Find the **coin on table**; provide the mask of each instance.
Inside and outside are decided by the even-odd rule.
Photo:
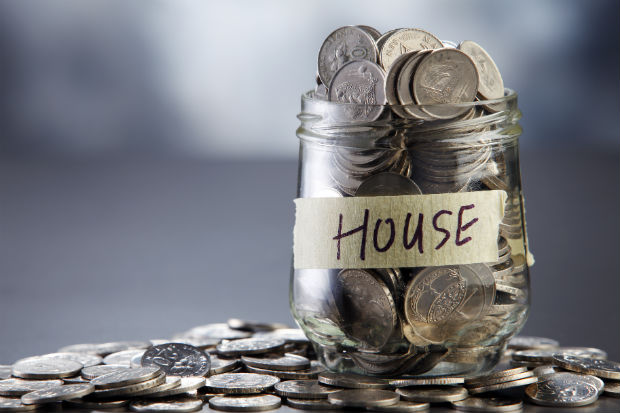
[[[0,379],[5,379],[11,377],[12,370],[12,366],[8,365],[0,365]]]
[[[281,406],[281,398],[273,395],[252,395],[250,396],[241,396],[231,397],[233,396],[215,397],[209,399],[209,407],[216,410],[239,412],[254,411],[263,411],[276,409]]]
[[[564,369],[592,375],[603,378],[615,380],[620,380],[620,363],[612,361],[592,358],[579,357],[563,354],[557,354],[553,356],[553,363]]]
[[[99,376],[91,380],[91,383],[99,390],[104,389],[108,389],[125,386],[146,381],[154,378],[162,374],[162,370],[158,367],[154,366],[150,366],[144,367],[117,371]]]
[[[348,373],[338,373],[326,371],[319,374],[318,379],[319,382],[330,386],[342,387],[352,389],[383,389],[389,387],[389,382],[385,379]]]
[[[521,350],[516,352],[512,356],[515,361],[538,362],[548,364],[553,363],[553,356],[557,354],[568,355],[579,357],[584,357],[602,359],[607,359],[607,354],[603,351],[595,348],[579,347],[561,347],[557,348],[543,349]]]
[[[423,403],[417,402],[403,401],[399,400],[397,403],[385,406],[374,406],[367,410],[371,410],[376,412],[395,413],[407,413],[412,412],[427,411],[430,407],[430,403]]]
[[[266,369],[291,371],[308,369],[310,366],[310,360],[307,358],[302,356],[291,354],[286,354],[282,356],[261,358],[244,356],[241,357],[241,361],[245,364],[251,366]]]
[[[98,365],[102,362],[102,358],[94,354],[82,353],[60,352],[55,353],[49,353],[38,357],[46,358],[59,359],[66,359],[78,362],[79,363],[86,367]]]
[[[19,398],[14,398],[0,397],[0,411],[17,412],[22,411],[26,411],[35,409],[39,406],[35,405],[29,405],[23,404]]]
[[[319,51],[318,58],[318,73],[321,80],[324,85],[330,85],[333,78],[337,71],[350,61],[363,60],[373,62],[377,62],[378,52],[374,40],[371,35],[359,27],[353,26],[347,26],[336,29],[328,36],[323,43]]]
[[[456,377],[440,376],[434,377],[416,377],[406,378],[406,377],[394,379],[389,379],[389,384],[394,387],[426,386],[433,385],[431,386],[444,385],[463,384],[466,380],[462,377]]]
[[[569,373],[558,373],[545,376],[536,384],[532,384],[526,388],[525,393],[529,400],[534,403],[547,406],[566,407],[575,407],[587,405],[593,403],[597,400],[600,391],[592,381],[586,378],[596,379],[595,377]]]
[[[37,390],[43,390],[64,385],[62,380],[26,380],[15,378],[0,380],[0,396],[19,396]]]
[[[99,390],[97,390],[91,394],[91,397],[96,398],[126,398],[131,397],[135,394],[139,394],[145,390],[164,384],[166,379],[165,374],[160,372],[158,376],[144,381],[132,384]]]
[[[396,393],[400,395],[402,399],[408,401],[433,403],[446,402],[450,402],[462,400],[468,397],[468,391],[464,388],[460,386],[436,386],[438,387],[428,386],[429,387],[407,388],[400,388],[396,389]]]
[[[620,397],[620,382],[613,382],[609,381],[604,383],[604,394],[612,397]]]
[[[124,371],[129,369],[128,367],[119,365],[98,365],[94,366],[86,367],[81,370],[81,376],[87,380],[91,380],[97,377],[114,372]]]
[[[458,49],[469,56],[475,64],[478,74],[478,93],[482,99],[497,99],[504,97],[504,87],[502,78],[499,70],[490,55],[478,44],[472,41],[467,40],[460,43]]]
[[[62,379],[64,385],[65,384],[77,384],[90,383],[90,380],[84,379],[83,377],[79,376],[73,376],[75,377],[66,378]]]
[[[40,404],[60,401],[82,397],[91,393],[94,392],[95,388],[92,384],[73,384],[69,385],[64,385],[42,390],[37,390],[21,396],[21,402],[25,404]]]
[[[521,378],[513,380],[492,384],[484,384],[473,387],[469,387],[468,390],[470,394],[479,394],[494,391],[526,386],[530,384],[538,382],[538,377],[535,376],[530,372],[528,377]]]
[[[88,398],[74,398],[76,399],[65,400],[64,402],[67,406],[79,409],[99,410],[108,409],[112,409],[123,408],[129,404],[128,400],[109,400],[104,401],[92,400],[88,400]]]
[[[175,376],[166,376],[165,380],[162,384],[139,391],[132,394],[132,397],[140,397],[151,396],[155,394],[164,392],[173,389],[180,387],[181,383],[181,377]]]
[[[229,340],[252,337],[252,332],[233,329],[229,327],[226,323],[213,323],[211,324],[196,326],[183,334],[187,337],[191,337],[210,338],[224,340]]]
[[[247,394],[260,393],[272,387],[281,380],[276,377],[268,375],[249,373],[224,373],[207,378],[205,387],[208,392],[228,394]]]
[[[289,397],[290,398],[286,398],[286,404],[291,407],[298,409],[309,410],[336,410],[337,407],[328,402],[327,399],[301,399]]]
[[[77,344],[63,347],[57,351],[60,352],[66,352],[89,353],[101,356],[105,356],[112,353],[130,349],[140,349],[150,347],[150,342],[134,341],[120,341],[119,342],[93,343]]]
[[[281,371],[265,369],[256,368],[251,366],[246,366],[247,370],[252,373],[263,374],[274,376],[284,380],[295,380],[316,379],[320,373],[325,372],[325,367],[321,365],[318,361],[312,360],[310,364],[310,368],[306,370],[290,371]]]
[[[235,318],[227,319],[227,324],[230,328],[240,330],[244,330],[253,332],[264,331],[271,331],[279,329],[290,328],[286,324],[278,323],[272,323],[243,320]]]
[[[183,398],[172,399],[164,401],[140,400],[132,401],[129,406],[129,409],[136,412],[192,412],[200,410],[202,408],[203,404],[202,400],[189,397],[181,397]]]
[[[12,367],[12,375],[18,377],[29,379],[53,379],[74,376],[79,373],[83,366],[82,364],[72,360],[40,357],[32,357],[15,362]]]
[[[455,410],[470,412],[510,412],[522,409],[523,403],[519,400],[491,397],[486,398],[480,397],[471,397],[464,400],[452,402],[452,406]]]
[[[278,329],[271,332],[261,332],[257,333],[252,337],[261,338],[273,338],[284,339],[288,343],[296,343],[300,344],[309,343],[308,339],[302,330],[298,328],[289,328],[285,329]]]
[[[226,341],[221,343],[216,347],[218,354],[228,357],[257,354],[262,354],[279,351],[283,349],[286,343],[285,339],[245,338],[247,339],[242,339]]]
[[[363,181],[357,189],[355,196],[382,196],[405,195],[418,195],[422,193],[420,189],[414,181],[407,177],[393,172],[380,172],[382,173],[375,174]]]
[[[283,397],[290,397],[304,399],[316,399],[327,398],[329,394],[341,390],[331,387],[323,386],[315,380],[290,380],[276,383],[274,387],[277,394]]]
[[[486,384],[492,384],[501,382],[514,380],[520,378],[530,377],[532,373],[528,371],[527,367],[517,367],[499,371],[483,376],[474,377],[466,380],[465,381],[466,386],[476,386]]]
[[[132,349],[130,350],[125,350],[118,352],[109,354],[103,358],[103,363],[109,365],[123,365],[129,367],[131,366],[131,360],[135,357],[141,357],[146,350],[142,349]]]
[[[201,376],[200,377],[185,376],[180,378],[180,384],[171,388],[163,389],[159,386],[154,392],[149,394],[143,397],[150,398],[160,398],[178,395],[188,393],[192,391],[196,390],[204,386],[205,382],[205,378]],[[166,382],[167,382],[170,377],[166,377]]]
[[[181,343],[167,343],[165,344],[150,347],[143,355],[141,361],[142,366],[155,366],[159,368],[168,375],[183,376],[202,376],[208,374],[210,367],[210,356],[202,350],[190,345]]]
[[[452,104],[473,102],[478,88],[478,77],[475,65],[467,55],[456,49],[438,49],[424,57],[418,66],[413,79],[412,88],[414,97],[419,105],[430,105],[423,108],[424,112],[439,119],[450,119],[464,113],[470,108],[466,106],[458,107],[443,104]]]
[[[348,389],[332,393],[328,395],[328,399],[329,403],[338,406],[350,408],[370,408],[378,406],[385,406],[397,403],[399,400],[399,395],[394,392],[389,390],[371,389]]]
[[[444,47],[442,42],[436,37],[430,33],[420,29],[410,28],[395,31],[382,41],[382,46],[380,52],[380,63],[386,71],[401,54],[427,49],[435,49]]]
[[[560,369],[556,366],[550,365],[544,365],[536,367],[532,370],[532,372],[536,377],[542,377],[546,375],[553,374],[559,372]]]
[[[211,366],[209,371],[209,375],[219,374],[229,372],[240,366],[240,360],[236,358],[230,358],[232,359],[218,357],[217,355],[210,354]]]

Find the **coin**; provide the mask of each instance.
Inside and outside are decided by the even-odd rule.
[[[604,391],[605,395],[613,397],[620,397],[620,382],[614,382],[608,381],[610,382],[605,382],[604,389]]]
[[[286,324],[278,323],[271,323],[251,321],[234,318],[231,318],[226,321],[228,326],[233,329],[249,331],[253,332],[264,331],[273,331],[273,330],[289,328]]]
[[[137,393],[139,394],[145,390],[164,384],[166,379],[164,373],[160,372],[159,375],[145,381],[143,381],[118,387],[108,388],[100,390],[95,390],[90,396],[94,398],[123,398],[130,397]]]
[[[286,354],[282,356],[261,358],[242,356],[241,361],[245,364],[251,366],[265,369],[291,371],[308,369],[310,366],[310,360],[306,357],[290,354]]]
[[[306,370],[292,371],[282,371],[263,369],[257,368],[250,366],[246,366],[247,370],[253,373],[270,375],[285,380],[295,380],[316,379],[320,373],[324,372],[325,368],[321,364],[314,360],[312,360],[310,369]]]
[[[522,401],[509,399],[492,397],[485,398],[479,397],[471,397],[464,400],[452,402],[452,407],[457,410],[471,412],[510,412],[522,409],[523,405]]]
[[[319,382],[326,385],[354,389],[383,389],[388,387],[389,383],[386,379],[347,373],[337,373],[326,371],[319,374],[318,379]]]
[[[482,376],[475,377],[465,380],[465,385],[475,385],[481,383],[487,383],[494,380],[499,379],[504,379],[516,375],[524,373],[528,373],[528,369],[525,367],[515,367],[517,368],[512,368],[498,371]]]
[[[196,376],[184,376],[180,378],[180,384],[176,386],[169,389],[164,389],[158,388],[156,392],[147,395],[146,398],[160,398],[183,394],[196,390],[204,386],[205,382],[205,378]],[[166,377],[166,381],[168,381],[168,377]]]
[[[327,398],[328,394],[338,391],[340,389],[331,388],[320,384],[315,380],[290,380],[276,383],[274,387],[277,394],[283,397],[289,397],[305,399],[316,399]]]
[[[40,404],[60,401],[70,399],[82,397],[93,392],[96,388],[91,384],[72,384],[70,385],[65,385],[34,391],[21,396],[21,402],[24,404]]]
[[[23,404],[19,398],[14,398],[0,397],[0,411],[4,411],[15,412],[32,410],[38,407],[37,405],[29,405]]]
[[[64,402],[67,406],[79,409],[90,409],[94,410],[111,409],[115,409],[124,407],[129,404],[129,400],[111,400],[109,401],[89,400],[86,398],[74,398],[76,399],[65,400]]]
[[[15,378],[0,380],[0,396],[19,396],[37,390],[42,390],[63,385],[63,380],[26,380]]]
[[[209,407],[216,410],[240,412],[253,411],[263,411],[276,409],[281,406],[281,400],[279,397],[272,395],[255,395],[253,396],[240,396],[234,397],[230,396],[220,397],[214,397],[209,400]]]
[[[12,375],[16,377],[35,379],[53,379],[73,376],[79,373],[82,368],[82,364],[72,360],[55,358],[31,357],[16,362],[12,367]]]
[[[430,403],[424,403],[404,401],[399,401],[396,403],[391,405],[385,406],[374,406],[368,410],[379,412],[392,413],[407,413],[412,412],[427,411],[430,407]]]
[[[304,399],[290,398],[290,397],[286,399],[286,404],[291,407],[298,409],[311,410],[337,410],[338,408],[327,401],[327,399]]]
[[[75,384],[90,383],[90,380],[84,379],[84,378],[80,376],[76,376],[74,377],[66,378],[62,379],[64,385],[65,384]]]
[[[46,358],[59,359],[65,359],[74,361],[79,363],[86,367],[98,365],[102,362],[102,358],[94,354],[82,353],[58,352],[56,353],[51,353],[43,355],[38,357]]]
[[[355,196],[384,196],[407,195],[417,195],[422,193],[419,187],[409,178],[393,172],[382,172],[365,179],[357,189]]]
[[[606,359],[607,355],[604,351],[595,348],[579,347],[561,347],[557,348],[524,350],[517,351],[513,355],[513,359],[517,361],[536,362],[549,364],[553,362],[553,356],[556,354],[570,355],[578,357],[585,357],[602,359]]]
[[[394,61],[401,55],[405,53],[427,49],[435,49],[444,47],[440,40],[430,33],[420,29],[411,29],[403,29],[397,30],[390,35],[382,42],[382,46],[380,52],[380,62],[384,69],[387,71]]]
[[[537,382],[538,378],[529,372],[530,376],[528,377],[492,384],[476,386],[477,387],[469,387],[468,390],[470,394],[477,394],[506,389],[518,387],[522,387]]]
[[[475,64],[478,75],[478,93],[482,99],[497,99],[504,97],[504,87],[502,78],[498,68],[489,54],[478,44],[467,39],[459,44],[458,49],[469,56]]]
[[[118,352],[110,354],[103,358],[103,363],[109,365],[123,365],[129,367],[131,366],[131,361],[133,357],[142,356],[146,350],[140,349],[132,349],[130,350],[125,350]]]
[[[231,394],[247,394],[260,393],[272,387],[281,380],[277,378],[269,375],[250,373],[224,373],[207,378],[205,387],[208,392]]]
[[[372,62],[377,62],[377,54],[378,54],[374,40],[368,33],[359,27],[351,26],[346,26],[337,29],[328,36],[323,43],[319,51],[318,58],[318,73],[321,80],[324,85],[330,85],[333,78],[337,71],[343,67],[347,62],[358,60],[366,60]]]
[[[271,332],[261,332],[257,333],[252,337],[265,339],[269,338],[284,339],[288,343],[294,343],[305,344],[310,342],[302,330],[298,328],[289,328],[287,329],[281,329],[275,330]]]
[[[600,390],[590,381],[584,379],[586,376],[570,373],[558,373],[545,376],[536,384],[532,384],[526,388],[525,393],[528,399],[534,403],[546,406],[567,407],[575,407],[587,405],[593,403],[597,400]]]
[[[579,357],[563,354],[557,354],[553,356],[553,363],[567,370],[588,374],[603,378],[615,380],[620,380],[620,363],[612,361],[591,358]]]
[[[211,362],[211,366],[209,371],[209,375],[218,374],[224,373],[233,370],[239,366],[240,360],[236,358],[228,359],[219,357],[215,355],[211,354],[210,357]]]
[[[188,397],[181,398],[162,401],[140,400],[132,401],[129,406],[129,409],[136,412],[192,412],[200,410],[203,404],[202,400]]]
[[[141,366],[157,366],[168,375],[183,376],[202,376],[208,374],[210,367],[210,356],[202,350],[190,345],[181,343],[167,343],[165,344],[150,347],[143,355],[141,361]]]
[[[541,377],[549,374],[553,374],[558,372],[562,370],[555,366],[551,365],[543,365],[537,367],[533,369],[532,373],[537,377]]]
[[[184,333],[184,337],[208,338],[224,340],[230,340],[250,337],[253,335],[249,332],[230,328],[226,323],[214,323],[195,327]]]
[[[181,384],[181,377],[175,376],[166,376],[165,380],[162,384],[139,391],[132,394],[132,397],[138,397],[151,396],[155,394],[165,392],[169,390],[178,388]]]
[[[147,366],[138,368],[114,371],[94,378],[90,381],[98,390],[116,388],[146,381],[154,378],[162,374],[162,370],[158,367],[154,366]]]
[[[396,393],[400,395],[402,399],[408,401],[433,403],[446,402],[450,402],[462,400],[468,397],[468,393],[466,389],[460,386],[443,386],[441,387],[425,386],[424,387],[412,388],[400,388],[396,389]]]
[[[408,387],[413,386],[442,385],[463,384],[466,380],[462,377],[455,377],[439,376],[437,377],[417,377],[407,378],[389,379],[389,384],[394,387]]]
[[[81,370],[81,376],[87,380],[91,380],[99,376],[114,372],[124,371],[129,368],[125,366],[111,365],[97,365],[95,366],[86,367]]]
[[[149,347],[151,343],[138,341],[121,341],[119,342],[97,343],[93,343],[77,344],[63,347],[57,351],[60,352],[65,352],[88,353],[95,354],[101,356],[105,356],[109,354],[125,350],[134,349],[141,349]]]
[[[390,390],[370,389],[348,389],[332,393],[328,395],[328,401],[333,405],[350,408],[370,408],[378,406],[385,406],[394,404],[399,401],[399,395]]]
[[[262,354],[279,351],[283,349],[286,342],[284,339],[254,338],[250,338],[226,341],[219,344],[216,349],[217,349],[218,354],[228,357],[245,355]]]
[[[0,379],[5,379],[11,377],[12,367],[13,366],[7,365],[0,365]]]

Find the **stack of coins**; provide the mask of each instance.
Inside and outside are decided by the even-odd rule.
[[[0,411],[23,411],[50,406],[57,410],[107,410],[143,412],[167,411],[188,412],[201,410],[206,403],[211,409],[227,411],[260,411],[276,409],[284,404],[297,409],[316,410],[336,410],[352,408],[394,412],[428,411],[433,405],[446,406],[463,411],[521,411],[524,400],[537,404],[566,407],[581,406],[595,402],[600,395],[619,397],[620,363],[605,360],[605,351],[589,348],[561,347],[553,340],[536,337],[514,337],[509,345],[517,350],[514,360],[544,360],[545,365],[499,368],[483,376],[466,377],[444,376],[391,376],[377,377],[331,372],[316,361],[316,356],[303,332],[275,323],[260,323],[231,319],[229,324],[223,323],[199,326],[174,337],[212,343],[201,347],[165,340],[78,345],[65,347],[63,351],[19,360],[11,366],[0,366]],[[514,393],[515,389],[525,389],[524,396]],[[378,365],[386,361],[377,358]]]

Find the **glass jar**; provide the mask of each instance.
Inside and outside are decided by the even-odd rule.
[[[507,89],[504,98],[461,104],[390,106],[349,104],[321,100],[311,91],[302,96],[301,124],[297,131],[300,141],[298,187],[298,199],[320,198],[305,208],[306,215],[301,217],[298,203],[295,233],[295,256],[290,285],[290,305],[294,317],[313,344],[320,361],[332,371],[384,376],[409,375],[478,375],[489,371],[498,363],[509,338],[518,332],[525,322],[529,308],[529,267],[533,262],[528,250],[518,156],[518,139],[521,133],[516,93]],[[319,263],[326,248],[337,248],[339,260],[343,218],[340,213],[340,226],[316,216],[325,205],[339,205],[375,197],[378,202],[397,209],[404,204],[427,198],[427,208],[465,196],[486,196],[503,192],[503,214],[492,229],[493,259],[486,262],[468,262],[469,256],[437,258],[437,265],[399,264],[390,260],[369,269],[363,255],[368,249],[380,251],[401,241],[400,223],[387,219],[356,228],[366,250],[347,264],[337,265]],[[415,226],[416,212],[407,214],[402,242],[408,252],[435,254],[442,245],[428,245],[429,235],[419,234],[423,217],[430,226],[431,216],[419,214],[417,230]],[[337,235],[323,242],[310,241],[304,247],[315,258],[298,265],[298,244],[325,226]],[[443,244],[456,238],[437,223],[445,218],[456,219],[456,214],[443,208],[431,218],[435,236],[445,234]],[[461,221],[464,206],[459,211],[456,244],[468,242],[464,235],[477,220]],[[306,223],[309,212],[315,221]],[[305,229],[297,229],[303,222]]]

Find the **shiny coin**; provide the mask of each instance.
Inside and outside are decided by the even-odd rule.
[[[38,357],[46,358],[59,359],[65,359],[74,361],[79,363],[86,367],[98,365],[102,362],[102,358],[94,354],[82,353],[59,352],[57,353],[49,353]]]
[[[0,380],[0,396],[19,396],[37,390],[45,390],[63,385],[63,380],[26,380],[14,378]]]
[[[419,187],[410,179],[402,175],[391,172],[382,172],[365,179],[357,189],[355,196],[383,196],[406,195],[416,195],[422,193]]]
[[[290,354],[285,354],[285,355],[276,357],[260,358],[244,356],[240,360],[247,365],[259,368],[274,370],[280,370],[291,371],[308,369],[310,366],[310,360],[307,358],[302,356]]]
[[[519,374],[528,373],[528,369],[525,367],[517,367],[499,371],[483,376],[476,377],[465,380],[465,385],[474,385],[482,383],[488,383],[499,379],[503,379],[503,381],[510,380],[509,378]]]
[[[159,386],[156,391],[143,397],[150,398],[160,398],[183,394],[191,392],[200,388],[204,386],[205,382],[205,377],[196,377],[187,376],[183,377],[180,377],[180,385],[167,389],[163,389]],[[168,382],[169,377],[166,377],[166,382]]]
[[[91,380],[91,383],[99,390],[104,389],[108,389],[125,386],[146,381],[154,378],[163,373],[159,367],[152,366],[150,367],[143,367],[116,371],[99,376]]]
[[[469,387],[468,390],[470,394],[477,394],[484,393],[492,391],[502,390],[511,388],[522,387],[534,383],[538,381],[537,377],[530,373],[531,376],[519,379],[492,384],[486,385],[482,385],[474,387]]]
[[[82,364],[72,360],[52,358],[32,357],[16,362],[12,367],[12,375],[17,377],[35,379],[53,379],[73,376],[79,373],[82,368]]]
[[[165,344],[150,347],[143,355],[141,361],[142,366],[156,366],[168,375],[183,376],[202,376],[208,374],[210,367],[210,356],[202,350],[190,345],[181,343],[167,343]]]
[[[202,400],[188,397],[184,397],[182,398],[174,399],[163,401],[139,400],[133,401],[129,404],[129,409],[136,412],[193,412],[201,409],[203,404]]]
[[[389,384],[394,387],[424,386],[431,385],[444,385],[463,384],[466,380],[462,377],[413,377],[411,378],[407,378],[389,379]]]
[[[375,41],[381,37],[381,33],[376,29],[370,26],[364,25],[357,25],[357,27],[358,27],[370,34],[371,36]]]
[[[79,376],[74,376],[76,377],[66,378],[62,379],[63,383],[66,384],[77,384],[90,383],[90,380],[84,379],[83,377]]]
[[[608,379],[620,380],[620,363],[613,361],[573,356],[564,354],[557,354],[553,356],[553,363],[565,369]]]
[[[114,372],[124,371],[129,368],[125,366],[109,365],[98,365],[94,366],[86,367],[81,370],[81,376],[87,380],[91,380],[97,377]]]
[[[530,385],[526,388],[525,393],[529,400],[536,404],[548,406],[567,407],[576,407],[591,404],[597,400],[600,391],[592,381],[588,377],[595,379],[595,377],[569,373],[557,373],[543,377],[539,383]]]
[[[426,411],[430,408],[430,403],[424,403],[405,401],[399,401],[396,403],[391,405],[385,406],[376,406],[367,409],[376,412],[395,413],[404,413]]]
[[[5,379],[11,377],[12,370],[12,366],[8,365],[0,365],[0,379]]]
[[[211,367],[209,371],[209,375],[219,374],[231,371],[240,366],[240,360],[236,358],[228,359],[219,357],[215,355],[211,354],[210,356],[211,362]]]
[[[331,388],[320,384],[315,380],[290,380],[281,382],[275,384],[275,392],[279,395],[285,397],[289,397],[305,399],[317,399],[326,398],[329,394],[339,390],[332,387]]]
[[[149,347],[151,343],[138,341],[123,341],[121,342],[95,343],[77,344],[64,347],[58,350],[58,352],[66,352],[89,353],[102,356],[121,351],[131,349],[141,349]]]
[[[412,29],[401,29],[394,32],[382,41],[382,46],[380,52],[380,58],[381,64],[385,70],[388,70],[392,64],[400,55],[411,52],[427,49],[435,49],[444,47],[442,42],[432,34],[423,30],[411,28]]]
[[[360,28],[355,26],[346,26],[337,29],[326,38],[321,47],[318,56],[318,73],[321,80],[324,85],[330,85],[335,74],[348,62],[358,60],[366,60],[372,62],[377,62],[378,54],[374,40],[367,32]]]
[[[21,402],[24,404],[40,404],[82,397],[91,393],[96,389],[92,384],[72,384],[70,385],[64,385],[42,390],[37,390],[21,396]]]
[[[384,379],[354,374],[342,373],[337,373],[326,371],[319,374],[318,379],[319,382],[326,385],[354,389],[383,389],[389,386],[388,380]]]
[[[560,369],[558,367],[551,365],[542,365],[544,366],[539,366],[533,369],[532,373],[537,377],[541,377],[549,374],[553,374],[559,372]]]
[[[271,331],[279,329],[290,328],[286,325],[281,323],[270,323],[251,321],[244,320],[233,318],[227,320],[227,323],[230,328],[240,330],[244,330],[253,332],[264,331]]]
[[[165,375],[161,371],[158,376],[148,380],[133,384],[117,387],[99,390],[97,390],[91,394],[91,397],[96,398],[123,398],[130,397],[136,393],[140,393],[147,389],[158,386],[165,383]]]
[[[430,387],[408,388],[400,388],[396,389],[396,393],[400,395],[402,399],[408,401],[433,403],[444,402],[450,402],[462,400],[468,397],[468,393],[466,389],[460,386],[454,386],[434,387],[428,386]]]
[[[613,397],[620,397],[620,382],[605,382],[604,389],[604,391],[605,395]]]
[[[209,377],[206,381],[206,389],[208,392],[229,394],[247,394],[260,393],[272,387],[281,380],[276,377],[266,375],[250,373],[225,373]]]
[[[325,367],[320,364],[316,360],[311,361],[311,365],[310,369],[306,370],[290,371],[280,371],[256,368],[255,367],[247,366],[246,367],[249,372],[261,374],[265,374],[277,377],[284,380],[297,380],[316,379],[320,373],[325,372]]]
[[[251,337],[252,333],[245,331],[233,329],[229,327],[226,323],[214,323],[195,327],[184,333],[184,337],[193,337],[208,338],[224,340],[231,340]]]
[[[116,409],[124,407],[128,405],[130,401],[124,400],[118,400],[104,401],[90,400],[82,398],[75,398],[77,399],[65,400],[64,402],[67,406],[79,409],[99,410],[106,409]]]
[[[568,355],[579,357],[595,358],[600,359],[607,359],[607,354],[603,351],[595,348],[579,347],[558,347],[560,348],[528,350],[523,350],[515,352],[512,357],[515,361],[536,362],[548,364],[553,364],[553,357],[555,354]]]
[[[286,404],[292,408],[308,410],[337,410],[338,408],[327,401],[327,399],[308,399],[286,398]]]
[[[523,405],[522,401],[516,400],[492,397],[488,398],[476,397],[471,397],[464,400],[452,402],[452,406],[455,410],[470,412],[510,412],[522,409]]]
[[[272,395],[256,395],[254,396],[240,396],[234,397],[230,396],[220,397],[214,397],[209,400],[209,407],[216,410],[240,412],[253,411],[263,411],[276,409],[281,406],[281,400],[279,397]]]
[[[131,397],[140,397],[151,396],[157,393],[161,393],[166,391],[180,387],[181,383],[181,377],[175,376],[166,376],[165,380],[162,384],[133,393]]]
[[[288,343],[296,343],[300,344],[309,343],[308,339],[302,330],[298,328],[290,328],[286,329],[280,329],[270,332],[261,332],[257,333],[252,337],[258,338],[262,338],[264,339],[269,338],[284,339]]]
[[[478,75],[478,94],[483,99],[497,99],[504,97],[504,87],[502,78],[498,68],[491,57],[481,46],[474,42],[468,40],[460,43],[458,49],[469,56],[475,64]]]
[[[144,354],[145,350],[141,349],[134,349],[130,350],[124,350],[120,352],[113,353],[103,358],[103,363],[109,365],[121,365],[129,367],[131,366],[131,360],[135,357],[140,357]]]
[[[217,350],[218,354],[228,357],[256,354],[262,354],[279,351],[283,349],[286,343],[285,339],[246,338],[248,339],[243,339],[227,341],[222,343],[217,346]]]
[[[399,401],[399,395],[390,390],[368,389],[350,389],[348,390],[343,390],[329,394],[328,397],[328,401],[333,405],[350,408],[371,408],[377,406],[385,406],[394,404]]]
[[[33,410],[33,409],[37,408],[37,405],[29,405],[23,404],[19,398],[14,398],[0,397],[0,411],[16,412],[23,411]]]

